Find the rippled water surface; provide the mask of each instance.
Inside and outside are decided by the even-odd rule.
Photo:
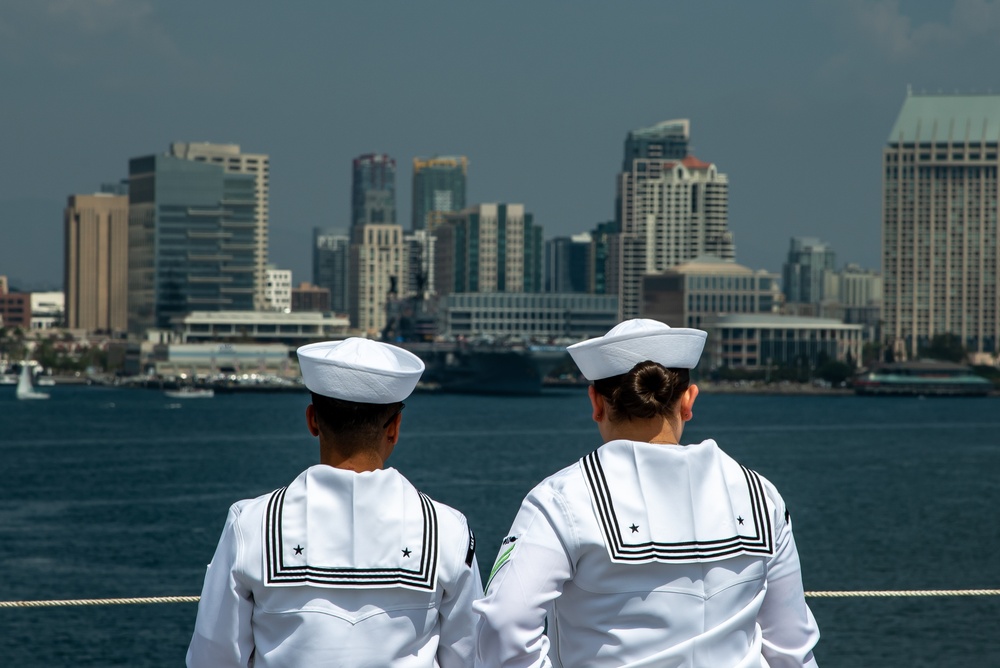
[[[317,459],[317,446],[303,425],[307,395],[221,395],[209,400],[171,400],[156,391],[55,387],[49,401],[17,402],[12,389],[0,393],[0,456],[4,461],[0,500],[0,601],[198,594],[230,503],[281,487]],[[944,399],[715,395],[702,394],[684,440],[715,438],[725,450],[778,485],[792,513],[807,591],[1000,588],[1000,529],[1000,402],[995,399]],[[465,512],[478,536],[480,568],[487,570],[523,496],[536,482],[600,445],[584,391],[576,389],[531,398],[416,395],[407,401],[401,442],[390,462],[426,493]],[[1000,666],[1000,597],[893,598],[809,599],[824,636],[816,652],[821,667]],[[11,666],[181,666],[194,621],[194,603],[0,610],[0,656]]]

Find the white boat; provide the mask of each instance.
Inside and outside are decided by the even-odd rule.
[[[214,397],[214,390],[209,388],[197,388],[186,386],[175,390],[165,390],[165,396],[172,398],[209,398]]]
[[[56,384],[55,379],[49,376],[42,376],[36,379],[36,385],[40,387],[45,386],[55,386]]]
[[[50,399],[50,394],[36,391],[34,387],[31,369],[28,364],[23,364],[16,391],[16,396],[19,400],[42,399]]]
[[[18,377],[16,374],[6,373],[2,373],[0,376],[0,385],[17,385],[18,381]]]

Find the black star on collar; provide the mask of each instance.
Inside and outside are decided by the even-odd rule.
[[[408,548],[404,548],[402,551],[403,556],[409,559],[411,552]]]
[[[742,516],[739,516],[738,515],[737,520],[740,526],[744,524],[744,518],[743,520]]]
[[[631,531],[634,533],[638,532],[638,525],[637,525],[633,523],[630,527]]]
[[[299,545],[297,545],[294,549],[296,555],[301,555],[303,551],[303,548]]]

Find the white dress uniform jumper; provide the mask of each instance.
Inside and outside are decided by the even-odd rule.
[[[285,488],[232,505],[218,547],[207,572],[186,664],[193,668],[283,668],[317,666],[429,668],[469,666],[473,662],[475,614],[470,606],[482,593],[472,534],[463,514],[422,494],[393,468],[357,472],[322,464],[308,468]],[[412,392],[424,368],[419,358],[395,346],[361,339],[307,345],[298,350],[304,382],[312,392],[344,401],[387,405],[401,401]]]

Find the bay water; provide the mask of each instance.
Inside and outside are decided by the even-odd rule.
[[[16,401],[12,388],[0,388],[0,570],[0,601],[197,595],[231,503],[284,486],[318,458],[318,448],[303,422],[308,394],[219,395],[207,400],[173,400],[154,390],[56,386],[49,401]],[[776,484],[790,509],[807,591],[1000,588],[1000,399],[943,399],[701,394],[684,435],[686,443],[713,437],[729,453]],[[539,397],[494,397],[418,394],[407,400],[401,441],[390,462],[425,493],[464,512],[477,534],[479,567],[486,573],[523,497],[535,483],[600,445],[584,389],[549,391]],[[821,667],[1000,666],[1000,596],[809,599],[823,635],[815,654]],[[196,603],[0,609],[0,658],[10,666],[181,666],[193,626]]]

